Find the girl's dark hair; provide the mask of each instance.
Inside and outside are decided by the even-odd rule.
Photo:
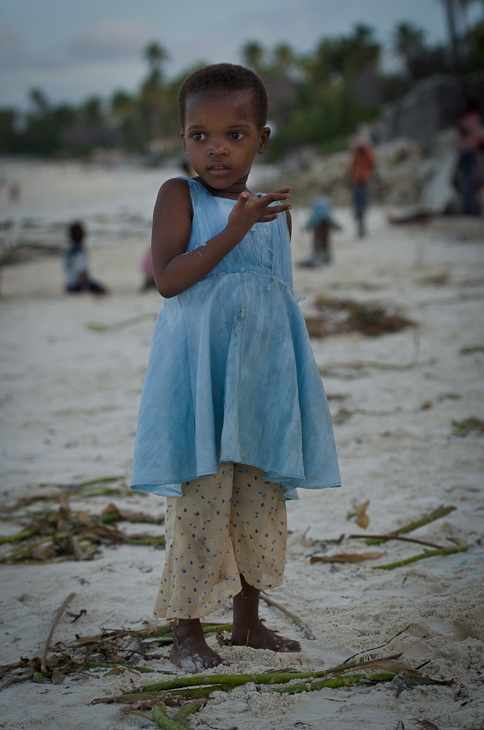
[[[248,91],[252,92],[254,117],[258,129],[262,129],[267,122],[268,102],[266,89],[260,78],[252,71],[242,66],[226,63],[221,63],[207,66],[196,71],[186,78],[180,90],[178,106],[180,124],[183,131],[185,124],[185,113],[187,100],[190,95],[204,91],[223,90],[230,92],[237,91]]]

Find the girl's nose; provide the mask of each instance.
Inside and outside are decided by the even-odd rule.
[[[225,140],[221,139],[217,139],[213,139],[209,150],[210,154],[218,156],[226,154],[227,150],[226,149]]]

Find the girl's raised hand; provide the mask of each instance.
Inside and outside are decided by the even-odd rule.
[[[283,201],[289,198],[293,188],[285,188],[260,197],[255,196],[251,198],[248,191],[241,193],[228,219],[229,224],[235,224],[248,231],[256,222],[269,222],[277,218],[278,214],[290,209],[293,207],[288,203],[281,203],[280,205],[272,206],[270,204],[277,201]]]

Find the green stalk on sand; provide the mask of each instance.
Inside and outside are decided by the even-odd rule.
[[[31,537],[39,532],[40,526],[39,527],[31,528],[23,530],[23,531],[7,537],[0,537],[0,545],[15,542],[21,541],[30,537]]]
[[[55,538],[51,535],[29,544],[17,550],[7,554],[0,556],[0,562],[7,562],[22,555],[39,546],[45,543],[50,542]],[[68,534],[60,535],[60,534],[54,537],[61,539],[59,538],[65,539],[73,536]]]
[[[121,475],[119,476],[110,476],[87,480],[75,484],[79,488],[105,483],[120,481],[125,479],[125,475]],[[64,489],[72,485],[67,484],[53,483],[42,483],[39,485],[41,488],[52,487]]]
[[[325,670],[308,672],[276,672],[254,675],[244,674],[202,675],[186,677],[175,677],[168,681],[147,685],[131,693],[93,700],[92,704],[112,702],[129,703],[149,702],[153,704],[170,696],[180,698],[201,697],[210,695],[215,691],[229,691],[235,687],[249,683],[277,685],[288,685],[284,687],[274,687],[274,691],[281,694],[313,691],[325,687],[334,688],[353,685],[364,679],[374,682],[389,682],[398,674],[404,677],[404,683],[409,686],[426,685],[449,685],[453,680],[434,679],[424,675],[399,660],[401,653],[377,659],[348,662]],[[371,671],[369,675],[358,672],[364,668]],[[308,680],[297,684],[288,684],[295,680]],[[177,726],[161,725],[168,728]]]
[[[147,638],[142,640],[143,643],[157,642],[161,641],[168,644],[173,642],[173,634],[171,625],[159,627],[155,632],[148,634]],[[202,624],[202,629],[205,634],[210,633],[214,633],[220,631],[232,631],[232,624]]]
[[[284,684],[296,679],[313,679],[335,674],[343,674],[355,668],[355,664],[344,664],[316,672],[274,672],[254,675],[243,674],[202,675],[187,677],[179,677],[159,683],[145,685],[141,692],[148,694],[177,690],[181,688],[212,685],[230,685],[230,688],[248,683],[263,684]],[[386,665],[399,658],[402,654],[396,654],[386,658],[358,662],[359,668],[366,667],[375,667],[385,662]],[[394,666],[396,671],[401,671],[403,667],[399,664]],[[406,671],[414,672],[410,667],[405,667]]]
[[[293,685],[286,687],[276,688],[275,691],[280,694],[292,694],[318,690],[326,687],[331,688],[337,688],[357,684],[363,679],[367,678],[368,680],[381,682],[390,681],[396,676],[395,673],[386,672],[367,676],[360,674],[333,678],[310,683]]]
[[[138,545],[152,545],[165,546],[165,538],[163,537],[147,536],[142,538],[138,537],[129,538],[125,541],[127,544]]]
[[[455,543],[455,547],[444,548],[432,550],[428,550],[415,556],[389,564],[376,566],[372,566],[372,569],[379,570],[377,569],[391,570],[395,568],[404,566],[430,557],[446,555],[467,551],[468,545],[466,541],[457,538],[451,540]]]
[[[411,532],[425,525],[437,520],[445,516],[457,508],[454,506],[441,506],[425,518],[421,518],[421,519],[410,523],[398,529],[388,533],[389,536],[395,536]],[[365,541],[367,545],[376,545],[387,541],[387,538],[375,538],[373,539],[369,539]]]
[[[170,718],[168,715],[166,705],[162,702],[158,702],[153,708],[153,718],[157,725],[164,730],[190,730],[189,726],[184,723],[188,715],[198,710],[202,704],[201,702],[193,702],[181,708],[174,719]]]

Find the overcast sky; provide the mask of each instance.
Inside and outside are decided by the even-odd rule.
[[[171,55],[165,70],[170,77],[200,60],[210,63],[223,61],[240,62],[240,49],[247,40],[257,40],[269,48],[280,42],[287,42],[298,52],[310,52],[321,37],[349,32],[357,21],[375,27],[379,40],[389,47],[393,28],[398,21],[409,20],[425,28],[429,41],[438,41],[446,38],[445,18],[442,0],[292,0],[121,0],[0,0],[0,105],[25,106],[29,89],[41,86],[52,101],[79,101],[92,94],[109,95],[115,89],[134,90],[146,72],[146,65],[142,59],[142,50],[149,41],[157,40]]]

